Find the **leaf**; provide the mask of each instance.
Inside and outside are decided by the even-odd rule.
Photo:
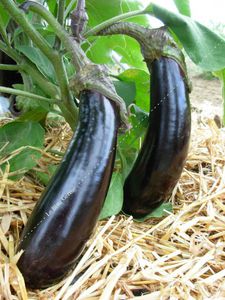
[[[130,172],[138,153],[140,149],[140,139],[143,138],[144,134],[146,131],[148,124],[148,114],[139,108],[137,105],[133,104],[130,108],[131,115],[129,119],[132,126],[132,127],[129,132],[128,132],[124,135],[120,135],[118,141],[118,150],[122,166],[122,170],[123,178],[126,178],[129,173]]]
[[[149,14],[152,14],[153,10],[152,3],[151,3],[145,7],[144,11]]]
[[[157,208],[152,212],[146,216],[142,218],[136,219],[134,220],[138,222],[143,222],[148,219],[151,218],[160,218],[168,215],[168,212],[172,212],[172,204],[169,202],[165,202],[167,203],[163,203]]]
[[[28,98],[24,96],[17,96],[16,98],[16,102],[19,109],[20,109],[24,112],[33,111],[33,113],[38,112],[39,115],[41,110],[46,112],[50,111],[53,106],[53,104],[49,102],[41,100]],[[46,96],[39,87],[40,86],[34,85],[28,90],[34,94],[39,95],[44,97]],[[13,84],[13,88],[24,91],[25,85],[21,84]],[[34,118],[34,122],[38,120],[38,115],[37,118]],[[25,120],[25,118],[22,118],[22,120]],[[27,120],[33,120],[28,118]]]
[[[113,83],[115,87],[117,94],[121,97],[122,97],[125,102],[127,106],[134,102],[135,97],[136,93],[136,91],[135,84],[132,82],[114,81]]]
[[[113,173],[110,185],[106,199],[99,217],[100,220],[117,214],[121,211],[123,203],[123,182],[121,173],[117,172]]]
[[[8,22],[10,17],[9,17],[8,13],[5,9],[1,2],[0,3],[0,13],[2,21],[2,25],[3,24],[6,26]]]
[[[140,47],[137,41],[127,36],[121,35],[116,35],[112,36],[108,36],[95,38],[90,38],[90,43],[86,43],[84,46],[84,49],[88,57],[92,61],[97,64],[115,64],[113,57],[113,51],[119,55],[119,59],[120,63],[124,63],[137,68],[145,69],[145,64],[143,61],[143,57],[140,50]],[[91,42],[91,47],[90,45]]]
[[[47,76],[53,82],[55,82],[56,81],[54,68],[48,58],[42,53],[40,49],[26,45],[17,45],[16,48],[18,50],[31,60],[43,74]]]
[[[88,57],[94,62],[99,64],[114,63],[112,56],[112,51],[114,51],[122,58],[121,62],[133,66],[140,68],[145,68],[139,45],[134,39],[121,35],[115,35],[117,36],[101,37],[91,37],[88,42],[83,45],[84,49],[87,53]],[[142,9],[142,5],[139,1],[125,0],[116,0],[112,1],[98,0],[87,0],[86,3],[87,10],[89,18],[88,27],[91,28],[101,23],[106,20],[119,15],[126,12],[135,10]],[[146,16],[143,15],[138,17],[132,18],[132,20],[144,26],[148,26],[148,20]]]
[[[6,31],[6,28],[5,28],[1,13],[0,14],[0,34],[4,42],[7,44],[8,42]],[[1,7],[0,10],[1,12]]]
[[[5,158],[9,157],[8,161],[10,165],[10,172],[21,171],[20,176],[12,179],[17,179],[20,177],[26,172],[31,169],[36,165],[37,161],[41,156],[41,152],[37,150],[43,148],[44,140],[44,130],[39,123],[31,122],[19,122],[15,121],[5,125],[0,128],[0,155]],[[10,156],[14,150],[18,150],[18,154],[11,158]],[[1,168],[5,168],[5,164],[1,164]],[[26,146],[37,148],[38,149],[32,149]]]
[[[18,118],[17,117],[17,121],[29,121],[38,122],[43,120],[46,116],[48,112],[49,111],[41,107],[38,107],[34,109],[26,112],[23,114]]]
[[[183,46],[185,50],[194,63],[198,65],[202,68],[208,71],[213,71],[220,70],[225,68],[225,40],[209,29],[203,25],[193,20],[189,17],[174,13],[167,10],[153,3],[152,4],[153,12],[154,16],[158,18],[165,24],[170,27],[172,31],[176,34]]]
[[[47,172],[35,171],[35,174],[37,178],[43,185],[47,186],[48,183],[51,178],[55,172],[58,166],[57,165],[50,164],[47,168]]]
[[[87,0],[86,2],[86,6],[89,18],[88,27],[92,27],[102,22],[120,14],[125,13],[131,11],[139,10],[143,9],[142,1],[124,0],[104,1],[106,0],[95,0],[93,3],[93,0]],[[145,16],[137,16],[139,17],[135,17],[135,21],[143,25],[148,25],[148,18]]]
[[[120,162],[121,160],[122,172],[122,176],[124,181],[130,172],[132,168],[136,158],[138,154],[138,150],[133,147],[132,147],[128,149],[123,149],[118,146],[117,149],[119,154]]]
[[[174,2],[179,12],[182,14],[190,17],[191,16],[190,5],[189,0],[174,0]]]
[[[64,64],[65,66],[66,72],[68,76],[69,79],[71,77],[74,76],[75,72],[75,67],[73,63],[71,63],[71,61],[68,57],[64,56],[63,59]]]
[[[150,102],[149,98],[150,98],[149,92],[150,86],[150,75],[146,71],[139,69],[135,69],[131,68],[133,69],[128,69],[122,73],[117,76],[117,78],[123,81],[127,82],[131,82],[135,83],[136,89],[135,103],[142,109],[146,111],[149,111]]]
[[[139,150],[139,140],[144,134],[147,128],[148,124],[148,114],[137,106],[138,105],[133,104],[130,108],[130,111],[131,115],[129,119],[130,122],[132,127],[129,132],[128,131],[125,135],[121,135],[119,138],[119,146],[126,149],[129,148],[134,147]]]
[[[8,162],[10,165],[10,173],[13,172],[17,172],[17,175],[11,176],[10,175],[10,179],[14,180],[18,180],[28,171],[35,167],[38,161],[41,157],[41,153],[38,150],[27,148],[23,149],[20,149],[22,150],[17,152],[19,153],[15,156],[9,159]],[[1,167],[3,170],[6,164],[2,164]]]
[[[46,0],[49,9],[52,14],[56,17],[57,13],[57,1],[53,0],[48,0],[47,2]]]

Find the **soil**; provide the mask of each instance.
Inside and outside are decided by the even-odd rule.
[[[215,79],[208,80],[197,76],[191,78],[192,86],[192,91],[190,95],[190,99],[192,108],[192,117],[193,121],[201,122],[204,118],[215,118],[215,116],[218,116],[221,119],[223,115],[223,110],[222,89],[221,84],[219,80]]]

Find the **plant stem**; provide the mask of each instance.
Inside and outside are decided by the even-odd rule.
[[[58,23],[63,26],[64,22],[64,16],[65,4],[65,0],[59,0],[58,8],[57,19]]]
[[[23,7],[32,11],[42,16],[42,17],[47,23],[51,25],[54,30],[55,34],[59,37],[61,41],[64,45],[66,49],[69,53],[70,54],[74,64],[77,72],[83,68],[86,65],[90,63],[89,59],[86,56],[82,49],[76,41],[72,38],[70,36],[64,29],[56,20],[52,14],[43,6],[36,2],[28,1],[24,3]],[[4,0],[2,1],[6,1],[8,0]]]
[[[33,63],[26,58],[22,58],[18,52],[5,44],[0,40],[0,50],[5,53],[14,60],[20,65],[20,71],[23,71],[31,76],[35,83],[48,95],[53,98],[59,99],[59,91],[57,87],[55,85],[48,81],[46,79]]]
[[[138,24],[129,22],[120,22],[112,24],[103,30],[96,33],[103,36],[108,35],[121,34],[125,34],[137,40],[140,45],[143,56],[147,64],[151,64],[153,60],[163,56],[171,57],[177,61],[187,77],[186,67],[182,51],[180,49],[176,44],[169,33],[165,26],[158,28],[149,29],[142,26]]]
[[[142,14],[146,14],[145,10],[135,10],[137,11],[133,11],[122,14],[114,17],[105,21],[91,29],[85,32],[84,32],[83,36],[86,38],[90,36],[95,35],[100,31],[106,28],[115,23],[131,17],[137,16]]]
[[[59,100],[47,98],[42,96],[38,95],[28,92],[21,90],[11,88],[0,86],[0,92],[10,94],[16,95],[18,96],[29,97],[29,98],[43,101],[56,104],[59,104]]]
[[[0,39],[0,50],[13,59],[15,62],[19,63],[21,62],[21,58],[19,54],[15,50],[11,48],[2,41]]]
[[[20,66],[19,65],[5,64],[0,64],[0,70],[15,71],[16,71],[20,70]]]
[[[21,27],[24,31],[31,39],[42,51],[48,58],[52,63],[54,67],[56,75],[60,88],[61,93],[61,97],[66,107],[65,109],[62,104],[60,107],[65,114],[65,118],[73,129],[77,122],[78,116],[78,111],[73,101],[69,88],[67,75],[63,64],[62,59],[56,51],[52,49],[42,36],[36,30],[26,17],[23,11],[16,6],[13,0],[2,0],[3,5],[13,18]],[[37,10],[43,12],[45,17],[47,15],[54,24],[53,27],[57,35],[59,29],[64,34],[65,32],[61,25],[55,20],[54,16],[49,12],[41,5],[37,3],[28,1],[23,4],[25,9],[30,7],[38,7]],[[41,13],[39,14],[43,17]],[[57,25],[56,28],[54,25]]]
[[[62,112],[63,116],[70,126],[73,131],[74,131],[77,125],[78,121],[78,113],[76,109],[75,113],[69,108],[67,108],[63,102],[59,102],[61,103],[58,103],[58,105],[60,109]]]
[[[3,22],[0,14],[0,33],[2,38],[4,42],[8,45],[10,44],[8,40],[8,39],[5,28],[4,29]]]
[[[64,16],[65,4],[65,0],[59,0],[57,11],[57,20],[60,25],[64,26]],[[59,50],[61,45],[61,43],[60,39],[56,36],[55,42],[53,48],[57,50]]]
[[[17,7],[13,0],[1,0],[2,3],[4,7],[7,11],[13,18],[21,27],[24,31],[31,39],[43,52],[48,58],[50,61],[54,61],[55,55],[55,53],[47,42],[33,26],[26,17],[23,11]]]
[[[21,66],[21,71],[22,69],[25,73],[29,74],[36,84],[43,90],[45,94],[51,97],[56,99],[60,99],[59,97],[60,91],[59,93],[59,88],[52,83],[48,81],[36,67],[34,64],[29,61],[25,59],[24,58],[24,62]]]
[[[8,55],[13,59],[19,64],[20,64],[21,70],[30,75],[34,81],[38,84],[45,93],[56,99],[59,97],[59,93],[57,88],[53,84],[46,80],[46,79],[38,70],[34,64],[27,59],[25,58],[21,58],[19,54],[13,49],[12,49],[7,46],[1,41],[0,42],[0,49]],[[78,114],[77,109],[73,111],[69,105],[65,105],[63,102],[59,102],[57,103],[63,114],[66,120],[70,125],[73,130],[78,118]],[[61,91],[62,95],[67,96],[67,90],[64,90],[65,82],[62,82],[67,80],[67,77],[63,76],[59,77],[61,87]],[[61,62],[61,58],[57,55],[56,63],[60,66]],[[14,91],[16,90],[11,89]]]

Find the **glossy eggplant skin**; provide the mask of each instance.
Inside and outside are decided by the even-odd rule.
[[[45,288],[61,280],[75,264],[88,239],[89,239],[96,224],[108,189],[112,173],[115,156],[118,124],[117,110],[112,102],[105,97],[98,93],[93,91],[86,91],[82,93],[80,101],[80,114],[78,127],[72,139],[64,157],[56,172],[35,207],[25,227],[17,250],[25,250],[18,262],[18,266],[24,277],[27,286],[31,288]]]
[[[183,74],[177,62],[170,58],[162,57],[147,65],[151,74],[150,94],[151,100],[149,119],[149,123],[144,141],[139,154],[130,173],[125,181],[124,188],[124,198],[123,211],[127,214],[133,215],[136,218],[144,217],[151,212],[170,197],[174,188],[180,177],[187,156],[189,144],[191,128],[191,116],[189,98]]]

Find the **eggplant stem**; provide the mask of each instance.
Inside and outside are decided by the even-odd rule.
[[[86,38],[90,36],[97,35],[98,32],[107,28],[112,25],[125,19],[127,19],[136,16],[144,14],[146,14],[146,11],[144,10],[134,10],[136,11],[131,11],[114,17],[99,24],[93,28],[85,32],[83,35]]]

